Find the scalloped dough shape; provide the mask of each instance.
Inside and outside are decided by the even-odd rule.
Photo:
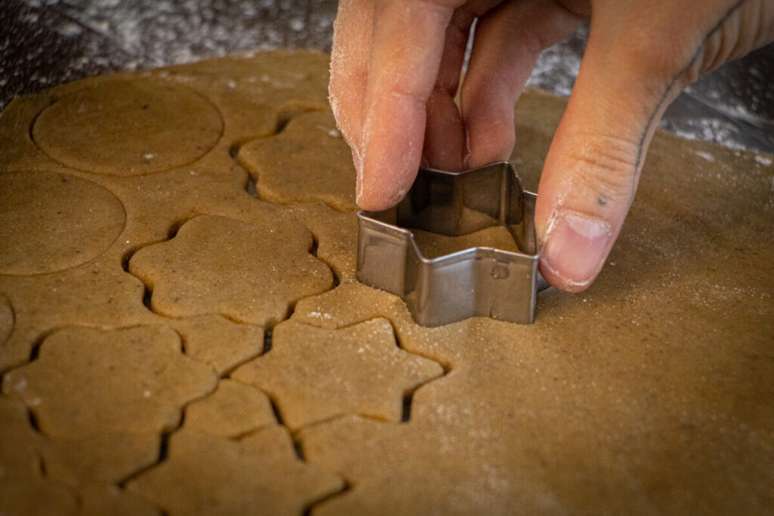
[[[119,235],[124,227],[126,217],[123,205],[119,199],[107,189],[95,183],[75,176],[53,173],[20,173],[0,174],[0,207],[0,274],[25,275],[53,272],[73,267],[87,262],[103,253]]]
[[[202,95],[185,86],[155,79],[143,78],[118,78],[92,83],[84,83],[82,88],[61,97],[39,115],[32,129],[33,138],[46,154],[68,167],[93,173],[122,176],[132,176],[159,172],[192,163],[209,152],[218,141],[223,130],[223,122],[217,108]]]
[[[43,342],[38,359],[5,375],[3,379],[3,392],[21,397],[34,412],[41,430],[52,437],[77,438],[115,432],[151,433],[171,430],[179,424],[182,405],[214,390],[218,379],[210,368],[182,355],[179,335],[169,328],[162,326],[142,326],[120,330],[102,330],[82,328],[70,328],[55,332]]]
[[[355,201],[355,170],[352,164],[350,151],[336,127],[335,121],[329,112],[303,114],[291,120],[283,132],[275,136],[252,141],[240,146],[238,160],[256,180],[256,187],[259,197],[269,201],[284,204],[321,201],[340,211],[353,211],[357,209]]]
[[[223,217],[199,216],[184,224],[172,240],[141,249],[130,259],[129,270],[152,287],[151,302],[154,310],[171,317],[179,317],[217,313],[238,321],[267,326],[284,319],[291,305],[301,298],[326,291],[333,286],[333,275],[328,267],[309,253],[313,239],[306,229],[291,222],[277,226],[273,220],[262,219],[247,223]]]

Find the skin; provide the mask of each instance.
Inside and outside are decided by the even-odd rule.
[[[634,196],[647,149],[663,112],[680,91],[699,76],[774,40],[774,1],[765,0],[508,0],[341,0],[336,21],[331,66],[330,99],[339,127],[351,148],[358,175],[357,202],[365,210],[382,210],[396,204],[410,188],[420,165],[457,171],[509,158],[515,143],[513,108],[542,49],[568,37],[584,19],[591,19],[588,43],[573,92],[547,155],[538,191],[536,225],[541,246],[541,273],[556,287],[576,293],[593,283],[615,242]],[[463,81],[459,78],[470,26],[477,19],[472,57]]]

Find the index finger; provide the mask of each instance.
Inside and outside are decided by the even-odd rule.
[[[397,203],[410,188],[419,167],[423,148],[426,119],[426,104],[436,81],[444,46],[446,29],[454,10],[463,0],[390,0],[378,3],[374,19],[374,28],[366,100],[366,106],[362,138],[363,169],[359,177],[357,192],[358,203],[363,209],[372,210],[385,209]]]

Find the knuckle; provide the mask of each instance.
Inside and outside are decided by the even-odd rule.
[[[598,198],[599,205],[609,204],[629,203],[633,194],[636,175],[638,144],[618,137],[607,136],[602,138],[598,137],[575,152],[570,157],[576,165],[576,174],[579,186]]]

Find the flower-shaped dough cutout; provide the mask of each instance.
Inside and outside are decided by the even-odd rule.
[[[123,204],[112,192],[95,183],[75,176],[53,173],[21,172],[0,175],[0,266],[0,274],[25,275],[58,271],[82,264],[102,254],[115,240],[123,230],[126,218]]]
[[[161,80],[145,78],[141,79],[119,79],[102,81],[65,95],[42,112],[35,122],[32,132],[35,141],[44,152],[57,161],[72,168],[107,175],[132,176],[157,172],[192,163],[209,152],[219,140],[223,130],[223,121],[217,108],[202,95],[184,86]]]
[[[68,328],[52,334],[43,343],[37,360],[7,374],[3,379],[3,392],[21,397],[34,413],[41,431],[53,437],[75,438],[112,432],[157,433],[175,428],[179,423],[182,405],[213,391],[218,379],[210,368],[182,355],[180,337],[170,328],[163,326],[141,326],[119,330],[102,330],[86,328]]]
[[[355,181],[356,175],[349,148],[336,128],[336,124],[329,111],[299,115],[291,121],[282,133],[272,137],[255,140],[240,147],[238,159],[256,179],[256,188],[259,196],[272,202],[283,203],[322,201],[339,210],[356,210],[355,195]]]
[[[172,240],[141,249],[130,260],[130,271],[152,287],[151,307],[165,316],[181,317],[205,314],[220,314],[235,320],[266,326],[285,319],[291,305],[301,298],[326,291],[333,286],[333,275],[328,267],[309,253],[312,243],[311,234],[302,226],[289,220],[259,220],[249,223],[217,216],[199,216],[184,224]]]
[[[163,507],[170,516],[207,516],[216,514],[221,516],[250,514],[297,515],[309,504],[342,489],[342,481],[334,475],[319,470],[316,466],[302,463],[295,455],[287,429],[274,425],[238,441],[197,432],[184,430],[173,435],[170,440],[168,460],[129,483],[128,488]]]
[[[397,346],[390,323],[382,318],[338,330],[322,329],[290,321],[276,327],[273,334],[273,344],[270,352],[237,369],[232,375],[234,379],[255,385],[265,391],[276,400],[285,423],[292,429],[343,414],[360,414],[388,420],[399,421],[401,417],[403,396],[420,385],[443,374],[441,366],[433,361],[405,352]]]

